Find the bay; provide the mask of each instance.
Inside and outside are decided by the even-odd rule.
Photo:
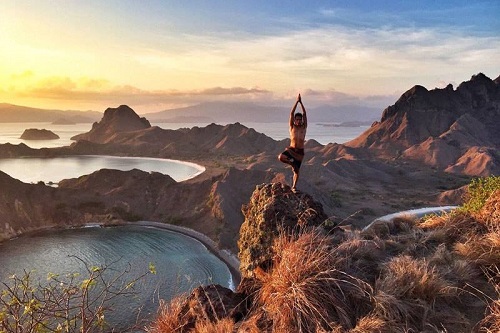
[[[157,274],[148,274],[136,283],[135,290],[140,293],[135,297],[120,297],[112,303],[114,310],[108,320],[112,324],[133,324],[135,320],[134,313],[142,307],[140,318],[148,318],[156,312],[159,299],[169,300],[179,294],[189,292],[198,285],[219,284],[229,288],[233,287],[232,276],[226,264],[213,254],[199,241],[179,233],[161,229],[127,225],[127,226],[85,228],[31,233],[11,240],[0,243],[0,281],[7,284],[13,274],[21,277],[25,272],[31,272],[31,277],[42,284],[47,283],[48,274],[58,274],[62,277],[67,274],[79,273],[82,280],[88,276],[85,265],[101,267],[108,265],[112,270],[112,275],[124,271],[129,272],[116,283],[127,283],[149,270],[149,263],[153,263]]]

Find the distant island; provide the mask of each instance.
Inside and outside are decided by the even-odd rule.
[[[21,136],[20,139],[27,140],[55,140],[60,138],[58,135],[53,132],[49,130],[43,129],[37,129],[31,128],[33,129],[26,129]]]

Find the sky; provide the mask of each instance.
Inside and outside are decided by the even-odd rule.
[[[493,79],[500,75],[500,0],[454,1],[440,0],[399,1],[381,0],[311,1],[148,0],[0,0],[0,102],[41,108],[102,111],[126,103],[139,113],[153,112],[210,101],[252,102],[264,105],[289,105],[301,92],[305,106],[332,105],[360,105],[384,108],[394,103],[401,94],[417,84],[430,89],[445,87],[449,82],[455,86],[481,72]]]

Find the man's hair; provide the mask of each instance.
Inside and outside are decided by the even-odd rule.
[[[303,115],[300,113],[295,113],[294,116],[294,118],[297,117],[303,118]]]

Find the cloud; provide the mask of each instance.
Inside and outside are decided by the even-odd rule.
[[[221,87],[215,87],[199,90],[146,90],[130,85],[116,86],[112,86],[109,81],[102,79],[83,78],[75,79],[68,77],[49,77],[38,80],[35,84],[25,87],[11,87],[10,93],[22,97],[34,97],[42,99],[48,99],[66,101],[78,101],[85,100],[94,102],[99,101],[109,102],[130,101],[137,104],[164,103],[170,103],[178,101],[186,102],[190,100],[200,100],[214,98],[229,98],[233,96],[241,98],[247,96],[250,98],[272,94],[269,91],[255,87],[254,88],[234,87],[227,88]]]
[[[235,36],[232,40],[211,38],[209,44],[204,41],[196,42],[196,36],[190,36],[188,45],[197,45],[197,54],[213,61],[209,71],[239,76],[249,72],[248,79],[274,90],[281,82],[292,83],[300,88],[309,86],[323,89],[330,88],[340,91],[348,91],[355,95],[386,94],[390,91],[404,90],[416,84],[431,85],[440,80],[449,81],[457,81],[464,80],[481,71],[494,76],[498,70],[498,63],[496,55],[500,53],[500,38],[496,36],[484,36],[468,34],[462,30],[443,27],[423,28],[382,26],[374,28],[370,27],[360,27],[356,28],[334,25],[324,25],[320,27],[286,32],[276,35]]]

